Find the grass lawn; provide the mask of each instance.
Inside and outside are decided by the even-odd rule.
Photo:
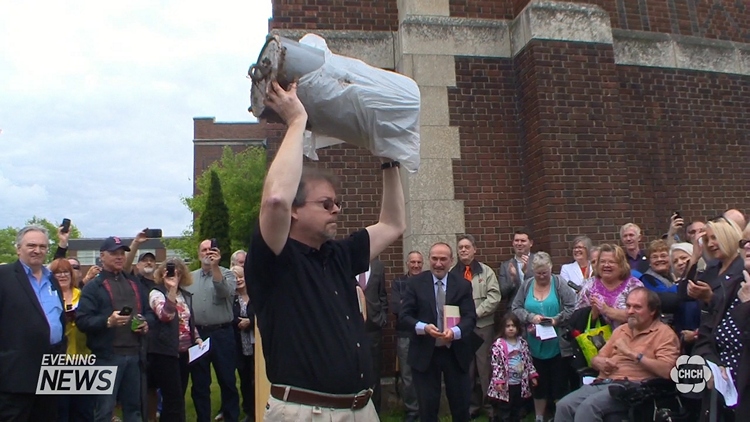
[[[219,383],[216,378],[216,375],[212,367],[211,371],[212,375],[211,392],[211,419],[213,419],[219,411],[221,404],[221,399]],[[197,420],[195,409],[191,395],[192,379],[189,379],[188,386],[185,397],[186,405],[186,421],[193,421]],[[240,391],[240,381],[238,373],[236,376],[237,387],[238,393]],[[240,420],[246,416],[240,408]],[[240,394],[240,406],[242,402],[242,395]]]

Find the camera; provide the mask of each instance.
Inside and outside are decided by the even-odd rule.
[[[162,230],[160,229],[146,229],[145,231],[144,229],[145,236],[148,238],[161,238],[162,236]]]
[[[166,265],[166,272],[165,276],[168,277],[174,277],[175,275],[175,264],[172,262],[168,262]]]
[[[68,233],[70,230],[71,220],[67,218],[64,218],[62,221],[61,227],[62,227],[61,231],[64,233]]]

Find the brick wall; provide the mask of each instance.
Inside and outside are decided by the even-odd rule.
[[[515,64],[518,77],[521,142],[525,145],[520,169],[526,176],[526,206],[538,247],[551,253],[557,265],[569,261],[569,242],[578,235],[586,234],[596,242],[613,240],[612,227],[624,223],[628,216],[625,165],[613,49],[611,45],[583,43],[533,41],[516,58]]]
[[[637,221],[644,222],[650,239],[666,232],[666,222],[672,211],[680,211],[685,218],[714,217],[730,207],[738,207],[746,212],[750,210],[748,194],[750,175],[746,157],[750,157],[750,77],[745,76],[629,66],[619,66],[618,70],[624,133],[628,143],[628,173],[630,177],[632,213]]]
[[[646,2],[642,0],[588,0],[575,2],[582,3],[596,4],[609,13],[613,28],[666,33],[740,42],[750,42],[750,3],[744,0],[655,0]],[[529,2],[522,0],[523,4]]]
[[[516,107],[516,81],[512,61],[508,59],[456,57],[456,87],[448,90],[450,125],[458,127],[461,141],[461,158],[453,162],[454,183],[456,199],[464,201],[466,231],[477,238],[478,259],[496,268],[498,258],[511,253],[508,237],[514,228],[525,226],[528,222],[524,217],[524,193],[522,175],[517,166],[521,161],[521,149]]]
[[[398,31],[398,17],[397,0],[360,1],[356,0],[274,0],[272,8],[273,19],[270,24],[271,29],[297,29],[340,30],[373,31]]]
[[[492,19],[511,19],[514,17],[513,10],[513,3],[509,0],[497,1],[499,0],[450,0],[449,6],[450,8],[450,16],[457,17],[473,18]]]

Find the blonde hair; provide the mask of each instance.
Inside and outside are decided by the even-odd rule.
[[[639,236],[642,234],[640,227],[634,223],[625,223],[620,229],[620,237],[622,237],[625,231],[631,228],[635,229],[636,235]]]
[[[708,222],[706,226],[712,230],[719,245],[719,248],[728,259],[734,259],[739,253],[739,242],[742,238],[742,232],[735,222],[732,221],[723,217],[718,218]]]
[[[534,270],[542,268],[551,270],[553,266],[551,258],[549,254],[545,252],[541,251],[536,253],[535,253],[531,263],[532,270]]]
[[[193,282],[192,275],[185,264],[182,259],[177,258],[173,258],[167,260],[158,266],[154,273],[154,280],[156,284],[163,284],[164,276],[166,272],[166,267],[167,263],[174,263],[176,273],[179,273],[180,278],[179,279],[178,286],[182,287],[191,285]]]
[[[612,244],[602,244],[599,248],[599,256],[597,262],[597,277],[601,273],[600,269],[601,265],[601,258],[604,253],[613,253],[616,262],[620,269],[620,274],[618,275],[618,279],[623,281],[629,278],[631,274],[625,251],[620,246]]]
[[[239,270],[244,278],[244,268],[241,266],[237,265],[230,267],[230,271],[231,271],[236,275],[240,274],[238,272]]]

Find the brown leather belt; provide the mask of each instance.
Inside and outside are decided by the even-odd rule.
[[[295,388],[295,387],[280,385],[271,385],[271,396],[282,401],[311,406],[316,406],[325,408],[346,409],[358,410],[364,408],[367,404],[372,394],[372,389],[364,390],[355,395],[342,395],[321,393],[309,390]]]

